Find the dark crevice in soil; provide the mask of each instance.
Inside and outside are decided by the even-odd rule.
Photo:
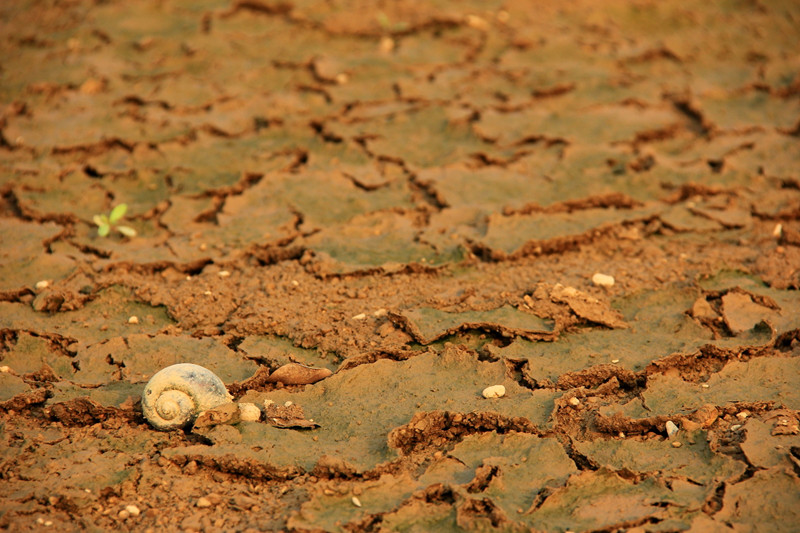
[[[525,417],[508,417],[492,412],[455,413],[446,411],[417,412],[408,424],[395,428],[389,433],[388,440],[389,446],[398,449],[404,455],[415,453],[428,449],[454,445],[464,437],[471,434],[495,431],[502,434],[512,430],[518,432],[539,435],[539,429]]]
[[[584,471],[596,471],[601,467],[595,461],[577,451],[571,437],[563,434],[556,434],[555,436],[562,446],[565,452],[574,463],[579,470]]]

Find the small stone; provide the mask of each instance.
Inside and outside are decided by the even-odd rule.
[[[35,287],[38,290],[42,290],[48,287],[49,285],[49,281],[45,280],[41,280],[41,281],[36,282]]]
[[[352,503],[357,507],[362,507],[362,505],[358,497],[354,496],[351,499]]]
[[[675,441],[671,443],[671,444],[673,448],[680,448],[682,445],[683,444],[679,441]]]
[[[223,271],[218,272],[218,276],[222,278],[225,278],[230,276],[231,275],[229,271],[225,270],[221,270]]]
[[[733,431],[737,431],[743,426],[740,424],[736,424],[734,425],[733,425],[729,428]]]
[[[749,415],[749,413],[745,411],[744,411],[737,413],[736,416],[739,420],[745,420]]]
[[[139,323],[139,319],[136,315],[129,317],[128,322],[130,324],[137,324]]]
[[[712,307],[705,297],[699,297],[694,303],[691,310],[691,314],[694,318],[701,319],[709,319],[709,320],[717,318],[717,314]]]
[[[783,230],[783,228],[782,224],[778,223],[774,228],[772,232],[773,237],[778,238],[780,238],[782,234]]]
[[[569,399],[569,404],[575,407],[579,406],[581,404],[580,400],[576,397],[573,397]]]
[[[488,399],[491,398],[499,398],[504,396],[506,391],[504,385],[494,385],[485,388],[482,392],[483,397]]]
[[[711,386],[705,383],[704,382],[701,386],[702,388],[706,388],[706,389],[710,387]]]
[[[613,359],[610,361],[614,364],[619,363],[620,360],[618,359]]]
[[[611,287],[614,285],[615,281],[614,277],[612,276],[600,273],[595,273],[592,277],[592,282],[595,286],[606,287]]]
[[[125,509],[129,514],[132,517],[138,517],[140,514],[140,509],[135,505],[130,504],[132,505],[127,505]]]
[[[381,39],[379,47],[381,51],[385,52],[389,52],[393,50],[395,46],[394,40],[390,37],[386,36]]]
[[[681,426],[685,431],[690,432],[696,431],[703,426],[697,422],[684,418],[681,422]]]
[[[130,513],[126,510],[122,509],[124,510],[119,511],[118,516],[120,519],[125,520],[129,518],[130,517]]]
[[[11,369],[9,366],[3,365],[4,366],[0,366],[0,373],[7,373],[11,371]]]
[[[679,432],[679,428],[678,427],[675,423],[671,421],[667,421],[665,425],[666,427],[666,431],[669,438],[671,438]]]
[[[244,402],[238,404],[240,416],[241,421],[252,422],[259,421],[261,417],[261,410],[253,403]]]
[[[360,313],[352,317],[353,320],[363,320],[366,318],[366,314],[364,313]]]
[[[196,506],[199,508],[208,508],[212,506],[211,502],[208,498],[204,497],[199,497],[196,502]]]
[[[284,403],[284,407],[291,407],[289,406],[293,405],[293,403],[292,401],[287,401]]]
[[[47,527],[49,527],[53,525],[53,522],[49,520],[46,520],[43,525]]]

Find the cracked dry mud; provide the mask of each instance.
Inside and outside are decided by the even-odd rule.
[[[800,6],[795,2],[729,0],[712,2],[586,1],[351,2],[232,0],[113,2],[6,1],[0,8],[0,447],[0,528],[9,530],[358,531],[795,531],[800,519],[800,140]],[[177,362],[194,362],[217,372],[238,400],[271,407],[285,428],[261,422],[210,425],[169,433],[153,431],[142,417],[139,398],[144,384],[157,370]],[[138,237],[98,237],[91,218],[122,203]],[[281,385],[264,377],[290,361],[334,372],[312,385]],[[481,390],[504,384],[506,396],[484,400]],[[613,287],[592,284],[595,272],[615,277]]]

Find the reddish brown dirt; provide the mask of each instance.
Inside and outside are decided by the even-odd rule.
[[[0,528],[7,530],[244,531],[794,531],[800,520],[800,67],[796,53],[800,8],[791,2],[364,2],[202,0],[198,2],[9,2],[0,7]],[[143,418],[140,395],[154,372],[183,361],[214,370],[238,403],[256,404],[260,420],[244,422],[233,404],[205,414],[192,428],[158,433]],[[103,237],[96,222],[123,203],[128,209]],[[483,389],[503,384],[502,398],[483,398]]]

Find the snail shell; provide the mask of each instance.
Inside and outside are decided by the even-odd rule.
[[[201,366],[188,363],[181,363],[164,368],[155,374],[146,385],[142,395],[142,407],[144,416],[154,428],[165,431],[182,428],[192,423],[201,412],[218,407],[232,401],[232,397],[219,377],[209,370]]]

